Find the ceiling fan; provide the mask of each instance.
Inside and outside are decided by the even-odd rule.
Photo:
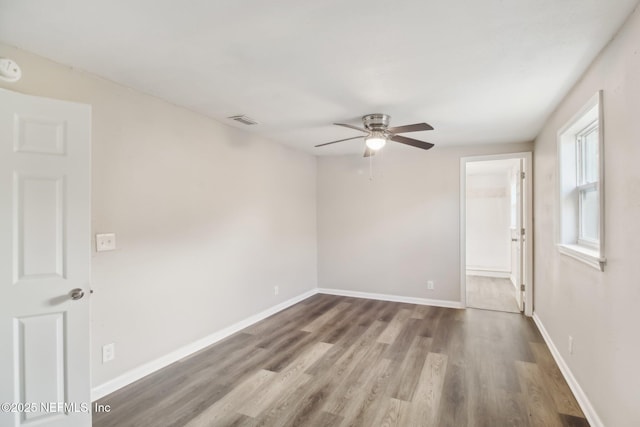
[[[434,144],[399,135],[400,133],[433,130],[432,126],[426,123],[420,123],[395,127],[389,127],[390,115],[376,113],[363,116],[362,119],[364,128],[342,123],[333,123],[336,125],[358,130],[367,134],[316,145],[315,147],[319,147],[341,142],[360,138],[364,138],[366,146],[365,150],[364,157],[374,156],[376,152],[386,145],[389,140],[427,150],[433,147]]]

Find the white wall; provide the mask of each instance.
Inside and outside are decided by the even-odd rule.
[[[1,87],[25,93],[86,103],[93,105],[93,181],[92,190],[93,232],[116,232],[118,251],[94,254],[92,280],[95,293],[92,297],[92,382],[95,386],[278,303],[316,287],[316,161],[313,157],[258,138],[160,100],[93,76],[0,44],[0,55],[16,60],[22,68],[24,78],[16,84],[0,83]],[[101,364],[101,345],[112,342],[116,343],[116,359],[108,364]],[[273,285],[280,286],[280,296],[274,297]]]
[[[549,119],[536,141],[534,162],[535,256],[535,311],[604,424],[613,427],[640,426],[640,341],[638,330],[640,323],[640,188],[640,12],[636,9],[616,38],[605,49]],[[555,246],[558,223],[556,133],[599,89],[604,89],[605,175],[605,218],[607,264],[603,273],[559,253]],[[568,335],[574,336],[574,353],[568,354]]]
[[[467,174],[466,197],[466,258],[467,270],[503,274],[497,277],[504,277],[511,272],[511,251],[510,210],[511,206],[510,195],[510,174],[504,171],[488,174]]]
[[[377,176],[369,180],[369,161],[359,156],[323,157],[318,159],[318,282],[320,287],[452,301],[460,301],[460,158],[475,155],[530,151],[532,144],[512,144],[475,147],[471,146],[445,148],[437,146],[429,151],[392,144],[385,148],[384,158],[374,158]],[[427,291],[426,280],[435,280],[435,290]]]

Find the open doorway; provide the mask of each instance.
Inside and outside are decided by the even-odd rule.
[[[531,216],[530,187],[527,175],[531,160],[530,152],[506,155],[486,156],[461,159],[461,266],[462,298],[467,307],[528,314],[532,314],[531,300],[531,276],[530,243],[527,238],[527,230],[531,230],[530,223]]]

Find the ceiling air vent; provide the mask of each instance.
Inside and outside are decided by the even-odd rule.
[[[228,118],[236,121],[246,125],[253,125],[258,124],[258,122],[244,115],[237,115],[235,116],[228,117]]]

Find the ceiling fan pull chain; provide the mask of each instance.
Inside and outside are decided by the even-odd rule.
[[[369,159],[369,180],[372,181],[373,181],[373,156],[370,156]]]

